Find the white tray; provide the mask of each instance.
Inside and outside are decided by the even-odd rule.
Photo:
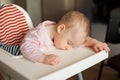
[[[4,53],[7,53],[4,50],[0,49],[0,69],[2,70],[10,76],[14,78],[16,80],[64,80],[78,73],[83,71],[107,58],[108,58],[108,53],[107,53],[104,51],[102,51],[98,53],[93,52],[91,49],[87,48],[74,48],[74,49],[66,51],[64,50],[55,50],[57,49],[48,52],[53,53],[59,55],[61,60],[60,64],[53,66],[43,64],[39,63],[33,63],[29,61],[22,57],[18,58],[14,58]]]

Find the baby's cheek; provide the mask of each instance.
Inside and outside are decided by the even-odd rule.
[[[56,46],[57,49],[65,50],[65,47],[58,45],[60,46]]]

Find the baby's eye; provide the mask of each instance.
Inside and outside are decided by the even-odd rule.
[[[70,41],[67,41],[67,44],[70,45],[71,44]]]

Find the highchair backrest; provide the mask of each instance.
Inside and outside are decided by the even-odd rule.
[[[17,5],[13,4],[7,4],[3,5],[0,9],[0,41],[5,44],[8,45],[20,45],[21,42],[27,31],[31,28],[33,28],[33,25],[31,19],[26,11],[21,7]]]

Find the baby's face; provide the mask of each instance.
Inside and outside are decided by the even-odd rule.
[[[81,31],[75,31],[72,29],[70,30],[69,30],[61,34],[57,34],[55,38],[54,39],[54,43],[56,48],[66,50],[76,47],[77,47],[84,44],[84,43],[86,39],[85,33]]]

